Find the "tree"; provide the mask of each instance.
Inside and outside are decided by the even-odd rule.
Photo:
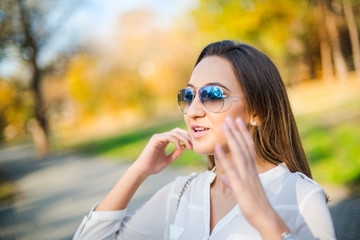
[[[0,3],[0,51],[2,57],[20,57],[19,61],[23,61],[31,74],[29,87],[33,95],[33,112],[35,121],[31,130],[37,149],[41,155],[46,155],[51,151],[50,144],[50,137],[49,124],[44,97],[42,90],[42,83],[45,76],[57,67],[62,66],[64,59],[59,56],[44,63],[39,59],[45,52],[49,50],[49,46],[63,25],[66,19],[72,11],[64,11],[63,18],[57,21],[60,24],[56,26],[50,26],[47,21],[51,13],[51,9],[58,7],[54,1],[38,0],[27,1],[25,0],[18,0],[14,1],[8,0],[2,0]],[[18,54],[10,56],[9,49],[15,49]],[[70,7],[74,10],[74,5]]]
[[[324,72],[323,77],[324,79],[329,78],[330,72],[333,70],[330,70],[330,62],[329,58],[331,55],[333,61],[336,75],[338,80],[342,82],[347,81],[347,75],[348,71],[344,55],[341,48],[341,40],[339,34],[339,24],[342,20],[342,16],[336,10],[334,6],[337,3],[333,0],[312,0],[315,9],[320,9],[315,11],[315,15],[317,15],[319,36],[320,37],[321,51],[321,56],[323,67]]]
[[[311,9],[307,1],[285,0],[246,0],[242,1],[232,0],[223,1],[219,0],[200,0],[198,7],[194,10],[192,14],[195,20],[198,31],[204,36],[206,42],[214,41],[222,39],[236,39],[242,42],[249,43],[269,55],[279,68],[287,84],[295,84],[305,78],[309,78],[311,74],[313,66],[305,67],[302,61],[308,61],[308,65],[313,64],[305,56],[308,50],[305,42],[307,31],[306,26],[310,25],[307,17]]]
[[[356,23],[353,11],[352,3],[348,0],[342,0],[343,10],[344,8],[344,13],[346,21],[350,36],[350,39],[352,47],[354,66],[355,70],[359,79],[360,79],[360,43],[358,29],[356,25]]]
[[[332,0],[328,0],[326,3],[327,7],[327,11],[325,11],[325,17],[326,29],[327,29],[331,47],[332,47],[334,64],[336,74],[339,81],[343,82],[347,80],[347,75],[348,71],[344,55],[343,54],[341,49],[341,45],[340,41],[341,41],[339,34],[337,16],[335,10],[332,6]]]
[[[323,0],[312,0],[313,5],[313,9],[314,15],[316,19],[319,38],[321,60],[322,70],[322,79],[327,82],[331,82],[333,79],[333,69],[332,58],[331,47],[329,42],[328,35],[326,29],[325,17],[326,7],[324,3],[323,5]]]

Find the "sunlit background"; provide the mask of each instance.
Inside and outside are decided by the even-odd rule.
[[[134,161],[152,134],[157,132],[166,131],[178,126],[185,128],[181,115],[177,108],[176,91],[187,84],[197,57],[204,46],[211,42],[226,39],[238,40],[254,46],[268,55],[279,69],[287,88],[307,155],[311,165],[314,179],[324,185],[346,187],[351,194],[359,194],[360,170],[360,51],[359,44],[360,16],[360,2],[356,0],[197,0],[174,1],[156,0],[150,1],[72,0],[0,0],[0,145],[4,148],[15,145],[32,144],[40,159],[67,152],[107,157],[113,161]],[[173,165],[178,166],[205,166],[205,159],[188,151]],[[2,187],[1,192],[3,199],[10,196],[8,187]]]

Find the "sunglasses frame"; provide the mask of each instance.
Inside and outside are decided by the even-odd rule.
[[[198,94],[199,100],[204,108],[213,113],[219,113],[223,111],[225,111],[228,109],[223,110],[224,105],[219,111],[213,111],[206,107],[202,100],[200,98],[199,91],[204,88],[209,87],[213,87],[217,88],[221,91],[222,95],[222,100],[225,101],[225,99],[229,98],[229,99],[233,98],[237,98],[242,99],[246,97],[240,96],[230,96],[225,94],[223,90],[220,86],[212,85],[206,85],[208,86],[198,87],[189,87],[183,88],[178,91],[178,96],[181,90],[190,89],[193,94],[192,100],[191,100],[188,109]],[[179,103],[180,102],[178,98],[177,103],[178,101],[178,107],[181,113],[186,114],[187,110],[187,109],[183,111],[182,110]],[[232,100],[229,106],[229,109],[231,106]]]

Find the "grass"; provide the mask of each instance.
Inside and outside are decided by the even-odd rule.
[[[345,184],[353,184],[359,182],[360,178],[360,98],[347,102],[339,106],[323,112],[319,112],[315,114],[308,114],[297,118],[298,125],[302,140],[313,172],[314,178],[316,181],[340,185]]]
[[[325,111],[305,114],[297,117],[298,128],[310,163],[314,178],[317,182],[341,185],[346,184],[353,184],[355,187],[360,181],[360,96],[357,99],[345,102],[337,107],[329,108]],[[176,121],[172,121],[158,125],[147,127],[110,137],[84,142],[73,147],[82,152],[93,155],[103,156],[122,161],[131,161],[135,160],[153,134],[170,130],[175,127],[186,128],[182,119]],[[206,166],[206,162],[205,158],[196,154],[192,151],[186,150],[183,155],[172,164],[174,166]],[[168,151],[174,150],[174,146],[169,146]]]

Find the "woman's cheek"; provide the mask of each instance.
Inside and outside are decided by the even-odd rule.
[[[219,132],[217,132],[215,139],[216,144],[220,144],[223,148],[227,146],[227,141],[223,132],[222,131],[221,129]]]

